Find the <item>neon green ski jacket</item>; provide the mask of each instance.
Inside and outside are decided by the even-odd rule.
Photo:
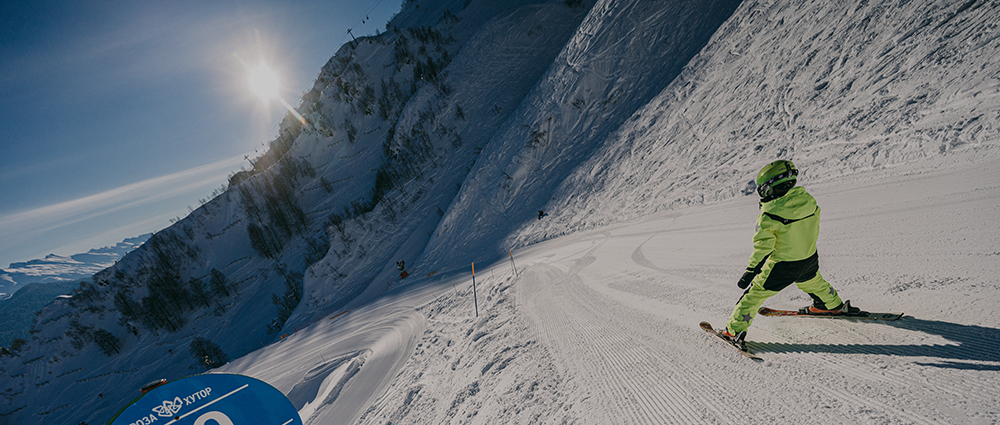
[[[756,230],[753,240],[754,249],[750,258],[748,270],[757,269],[765,259],[775,262],[804,260],[817,252],[816,245],[819,233],[820,210],[815,199],[802,187],[794,187],[783,196],[760,205],[761,212],[756,221]]]

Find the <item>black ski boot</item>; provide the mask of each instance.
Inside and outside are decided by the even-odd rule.
[[[739,332],[735,334],[730,333],[728,327],[719,334],[736,345],[739,350],[746,352],[747,350],[746,344],[745,340],[747,332],[745,331]]]

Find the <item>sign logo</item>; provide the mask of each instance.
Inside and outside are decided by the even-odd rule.
[[[152,409],[158,416],[165,417],[171,417],[182,409],[183,403],[180,397],[175,397],[174,401],[167,400],[163,401],[162,406],[153,407]]]
[[[300,416],[292,403],[283,393],[266,383],[251,377],[235,374],[209,373],[179,379],[157,387],[124,409],[107,424],[114,425],[203,425],[266,424],[273,425],[303,425]]]

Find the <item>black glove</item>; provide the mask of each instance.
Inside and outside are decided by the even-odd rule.
[[[741,289],[745,289],[749,287],[753,279],[757,276],[758,272],[754,270],[748,268],[739,280],[737,285]]]

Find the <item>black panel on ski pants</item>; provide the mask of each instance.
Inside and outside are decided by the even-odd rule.
[[[776,262],[772,268],[762,287],[766,290],[778,292],[796,282],[805,282],[815,277],[819,270],[818,255],[818,251],[808,258],[796,261],[780,262]],[[814,301],[814,305],[824,307],[824,302],[813,294],[809,294]],[[747,292],[751,289],[747,287]]]
[[[785,262],[776,262],[763,285],[764,289],[772,291],[780,291],[795,282],[804,282],[814,277],[819,270],[818,257],[818,251],[810,257],[802,260]]]

